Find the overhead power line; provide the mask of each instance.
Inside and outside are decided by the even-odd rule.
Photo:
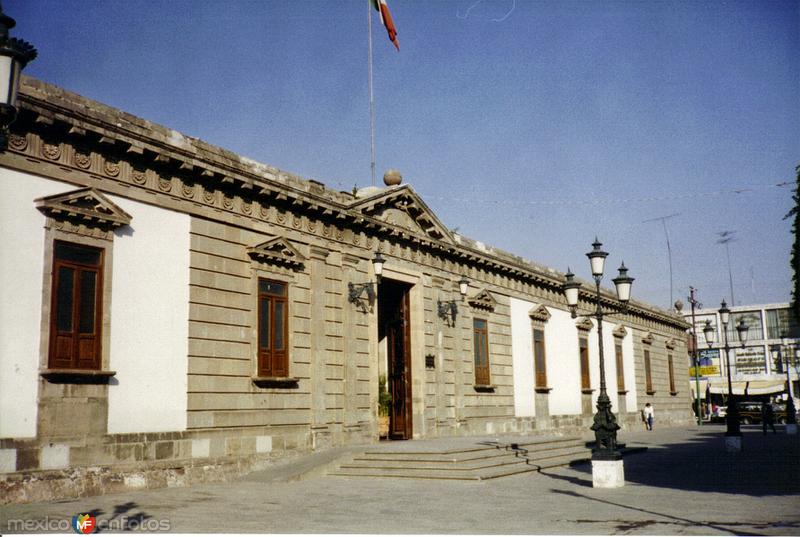
[[[765,189],[784,188],[793,184],[786,182],[757,185],[746,187],[712,191],[684,193],[661,196],[654,196],[631,198],[599,198],[583,200],[521,200],[517,199],[511,200],[489,199],[484,197],[472,198],[430,195],[423,192],[419,192],[425,199],[467,203],[471,204],[478,203],[514,206],[542,205],[559,206],[585,206],[665,201],[711,196],[739,195]]]

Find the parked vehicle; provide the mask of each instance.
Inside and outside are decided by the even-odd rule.
[[[740,421],[743,424],[757,424],[762,422],[762,402],[741,402],[738,407],[739,411]],[[781,404],[772,404],[775,422],[776,423],[786,423],[787,414],[786,413],[786,406]]]

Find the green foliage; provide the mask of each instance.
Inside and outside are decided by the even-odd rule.
[[[378,402],[379,406],[379,416],[388,416],[391,402],[391,396],[387,388],[387,380],[385,375],[379,375],[379,398]]]
[[[792,231],[794,238],[790,260],[793,276],[792,309],[798,319],[800,319],[800,164],[796,168],[796,183],[795,192],[793,198],[795,205],[784,217],[784,219],[793,218]]]

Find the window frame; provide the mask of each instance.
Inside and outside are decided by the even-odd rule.
[[[546,341],[544,327],[532,326],[532,344],[534,372],[534,385],[536,389],[540,389],[547,388]],[[537,338],[537,333],[541,335],[541,338]]]
[[[674,366],[673,353],[668,351],[667,358],[668,365],[669,387],[670,395],[674,396],[678,393],[676,389],[674,371]]]
[[[474,378],[475,386],[480,387],[487,387],[491,386],[491,363],[489,349],[489,323],[488,319],[473,317],[473,358]],[[485,365],[481,364],[481,356],[479,350],[482,351],[485,358]],[[484,323],[485,328],[479,328],[477,323]]]
[[[586,393],[592,391],[591,384],[590,366],[589,345],[588,331],[584,333],[579,333],[578,343],[581,385],[581,392]]]
[[[649,348],[644,348],[644,361],[645,383],[645,388],[646,394],[651,395],[655,394],[652,378],[652,371],[651,354]]]
[[[49,337],[47,356],[47,365],[49,370],[64,370],[97,371],[102,368],[103,306],[105,248],[59,239],[52,240],[52,262],[50,294]],[[70,293],[70,336],[66,336],[59,328],[59,304],[61,277],[61,269],[69,269],[73,270],[72,289]],[[92,333],[80,332],[83,321],[83,287],[82,274],[95,274],[94,288]],[[98,256],[97,265],[58,257],[59,246],[92,251]],[[70,358],[68,363],[59,360],[57,353],[60,347],[59,339],[70,337]],[[82,342],[90,339],[93,347],[91,358],[85,360],[80,359]]]
[[[617,388],[618,394],[623,394],[627,393],[625,382],[624,369],[624,357],[623,338],[616,337],[614,342],[615,344],[615,356],[616,370]]]
[[[256,377],[267,379],[289,379],[290,352],[289,337],[290,282],[263,276],[258,276],[256,283]],[[274,349],[274,340],[276,335],[275,324],[277,318],[275,314],[276,304],[282,304],[282,328],[281,335],[283,344],[281,349]],[[269,311],[269,324],[268,333],[270,341],[270,346],[262,346],[262,340],[263,304],[265,299],[268,303]],[[280,285],[284,288],[282,295],[261,291],[261,282]]]

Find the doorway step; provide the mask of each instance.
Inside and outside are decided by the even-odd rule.
[[[351,461],[342,464],[327,474],[339,476],[384,477],[456,480],[486,480],[561,466],[589,459],[592,451],[586,447],[585,441],[577,437],[571,438],[560,437],[545,439],[522,439],[518,442],[474,439],[466,442],[464,438],[455,439],[460,446],[450,447],[431,445],[412,446],[412,441],[395,448],[394,446],[367,450],[354,456]]]

